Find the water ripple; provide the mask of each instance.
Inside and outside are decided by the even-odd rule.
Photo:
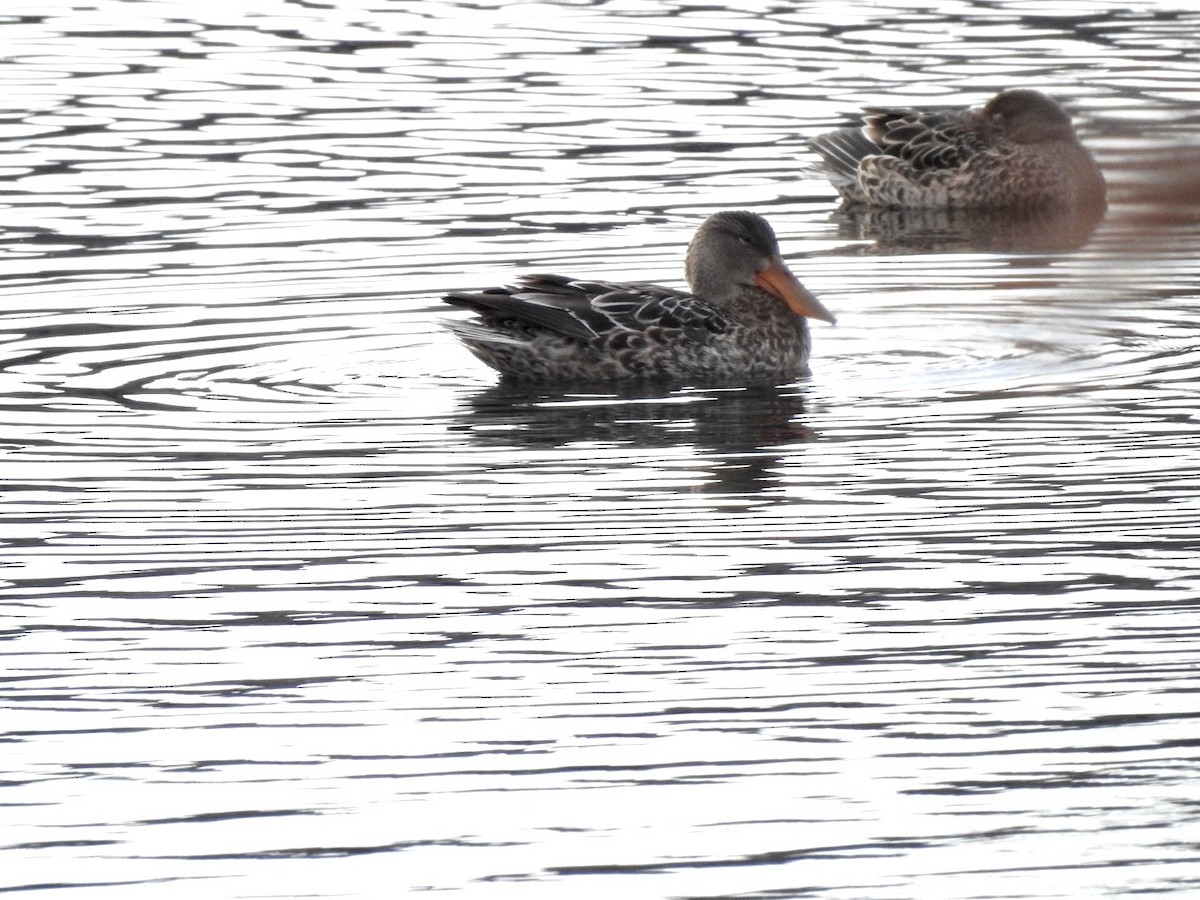
[[[669,3],[415,3],[311,9],[276,0],[241,7],[103,2],[4,8],[7,153],[0,252],[0,446],[5,454],[0,580],[6,672],[4,888],[142,898],[204,882],[222,896],[374,896],[422,890],[528,898],[624,891],[647,897],[1187,896],[1196,885],[1192,683],[1197,608],[1195,372],[1197,13],[1163,4],[963,3],[778,7],[767,14]],[[840,317],[838,328],[815,327],[812,377],[772,390],[522,391],[501,386],[439,327],[441,292],[504,282],[525,269],[682,284],[682,249],[707,213],[729,205],[760,210],[774,223],[789,263]],[[1110,209],[1102,219],[1005,222],[973,216],[841,213],[805,142],[867,103],[971,103],[1019,82],[1060,95],[1110,179]]]

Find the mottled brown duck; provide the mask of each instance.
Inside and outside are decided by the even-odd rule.
[[[863,111],[863,126],[836,130],[813,139],[810,146],[824,159],[826,174],[846,203],[898,208],[1003,209],[1013,211],[1039,211],[1051,208],[1104,208],[1105,180],[1090,152],[1080,143],[1068,114],[1055,100],[1036,90],[1016,89],[1002,91],[981,107],[931,110],[870,108]]]
[[[445,303],[475,311],[475,319],[446,322],[465,346],[507,381],[534,384],[592,385],[643,383],[783,384],[806,373],[810,346],[807,318],[835,322],[834,316],[795,277],[782,260],[776,237],[766,219],[748,211],[727,211],[712,215],[700,226],[688,248],[684,269],[691,292],[641,282],[623,283],[580,280],[558,275],[525,275],[514,285],[475,292],[455,291],[444,297]]]

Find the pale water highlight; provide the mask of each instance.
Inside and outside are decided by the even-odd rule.
[[[211,4],[101,2],[6,6],[0,276],[5,303],[0,391],[4,645],[1,890],[59,897],[392,897],[424,891],[460,897],[815,898],[826,900],[1191,896],[1200,883],[1196,665],[1200,626],[1200,469],[1196,159],[1200,15],[1183,4],[788,4],[746,10],[672,2]],[[780,388],[569,393],[505,389],[439,325],[444,290],[481,288],[532,270],[683,285],[682,252],[699,221],[721,208],[750,208],[771,220],[792,271],[838,315],[838,327],[813,326],[812,377]],[[805,140],[880,102],[974,103],[1012,85],[1040,88],[1062,100],[1110,180],[1110,207],[1103,219],[1021,225],[956,217],[842,213]]]

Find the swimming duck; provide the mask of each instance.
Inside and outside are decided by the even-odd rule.
[[[521,277],[517,285],[472,292],[454,291],[443,298],[447,304],[476,311],[477,318],[446,323],[469,350],[509,381],[540,384],[564,383],[595,384],[646,382],[752,384],[785,383],[806,372],[810,346],[807,317],[834,323],[835,317],[796,278],[782,260],[774,231],[763,217],[747,211],[723,211],[710,216],[695,233],[686,253],[685,272],[691,292],[641,282],[619,283],[578,280],[566,276],[533,274]]]
[[[863,111],[863,127],[841,129],[818,136],[809,143],[825,162],[828,176],[846,203],[899,208],[983,208],[1033,211],[1053,207],[1104,207],[1105,181],[1092,156],[1078,140],[1069,116],[1055,100],[1034,89],[1003,90],[980,108],[950,108],[924,112],[912,109],[869,108]]]

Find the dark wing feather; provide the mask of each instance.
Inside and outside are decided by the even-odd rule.
[[[595,337],[604,326],[603,318],[597,318],[591,309],[586,293],[580,291],[567,279],[557,276],[530,275],[522,277],[520,285],[489,289],[479,292],[453,291],[442,298],[450,305],[469,309],[479,314],[488,324],[510,322],[541,328],[567,336],[587,341]]]
[[[475,292],[452,292],[443,298],[448,304],[471,309],[481,315],[486,323],[512,322],[546,329],[570,337],[587,341],[614,330],[640,332],[653,328],[682,329],[691,339],[708,338],[727,329],[728,323],[714,307],[688,293],[650,284],[576,281],[561,275],[522,275],[518,285]]]
[[[614,289],[593,298],[593,307],[602,312],[619,328],[634,331],[643,331],[653,328],[683,329],[691,339],[723,332],[728,328],[728,322],[715,307],[689,293],[655,285],[654,284],[601,285]]]

